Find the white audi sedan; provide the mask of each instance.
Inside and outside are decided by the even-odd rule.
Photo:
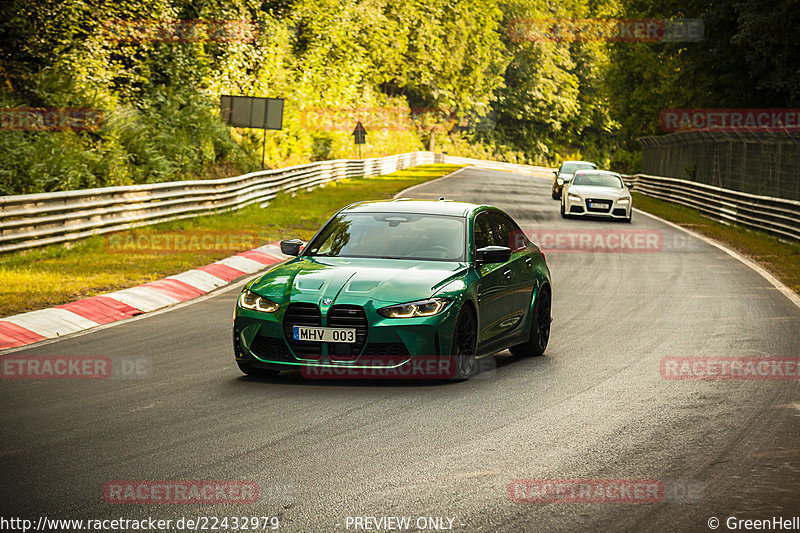
[[[631,222],[632,212],[632,200],[629,190],[633,185],[627,185],[619,174],[613,172],[600,170],[580,170],[575,173],[573,178],[562,194],[561,209],[561,215],[565,218],[573,216],[592,216],[612,218]]]

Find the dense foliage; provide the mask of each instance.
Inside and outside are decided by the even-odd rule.
[[[521,162],[554,164],[565,158],[589,158],[622,170],[637,170],[638,136],[658,133],[659,110],[670,107],[796,107],[800,98],[800,47],[791,45],[780,30],[800,20],[797,0],[669,0],[657,3],[640,0],[573,0],[559,3],[534,0],[16,0],[7,0],[0,9],[0,108],[87,108],[103,110],[103,126],[95,131],[0,131],[0,195],[228,175],[259,167],[263,131],[226,127],[218,116],[220,94],[285,97],[284,129],[266,132],[266,165],[277,166],[356,155],[350,134],[357,119],[369,128],[365,155],[375,156],[426,148],[434,135],[437,150]],[[515,21],[540,18],[565,19],[610,17],[702,18],[706,28],[704,41],[677,43],[536,42],[513,34]],[[245,30],[224,38],[174,40],[153,38],[119,39],[121,29],[134,22],[181,21],[240,21]],[[404,113],[403,128],[380,123],[398,124],[386,116]]]

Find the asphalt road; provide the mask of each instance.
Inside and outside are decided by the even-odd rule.
[[[623,253],[549,251],[546,256],[553,275],[553,322],[550,346],[542,358],[517,359],[506,353],[497,358],[497,368],[464,383],[306,381],[293,374],[265,381],[241,376],[233,360],[230,335],[232,309],[239,290],[228,290],[171,310],[14,353],[18,355],[95,355],[146,361],[150,366],[141,379],[67,380],[5,380],[0,383],[0,457],[2,518],[177,518],[183,516],[279,516],[281,531],[346,531],[348,516],[409,516],[453,518],[453,531],[707,531],[710,516],[725,520],[800,516],[800,381],[792,380],[707,381],[663,379],[659,366],[664,357],[749,356],[797,356],[800,343],[800,310],[763,278],[723,252],[637,212],[631,226],[612,222],[561,219],[546,180],[504,172],[472,169],[413,190],[413,196],[452,198],[493,204],[507,210],[525,228],[543,235],[564,230],[648,230],[662,238],[660,249]],[[110,480],[197,480],[254,480],[260,484],[260,503],[248,505],[110,505],[103,500],[103,485]],[[509,484],[516,479],[659,480],[668,494],[657,503],[514,503],[509,496]]]

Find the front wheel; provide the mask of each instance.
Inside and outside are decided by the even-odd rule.
[[[632,212],[633,214],[632,208],[629,215],[625,220],[626,223],[631,223],[632,221]]]
[[[476,364],[477,326],[477,322],[474,314],[471,309],[465,306],[460,311],[457,320],[453,340],[452,352],[454,360],[455,366],[453,378],[457,380],[465,380],[469,378],[475,370]]]
[[[541,356],[544,352],[549,342],[551,318],[551,296],[549,288],[545,286],[541,290],[534,303],[533,316],[530,335],[528,342],[511,347],[510,350],[513,355],[522,356]]]

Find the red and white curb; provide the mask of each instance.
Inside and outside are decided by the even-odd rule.
[[[201,296],[242,276],[255,273],[270,265],[286,260],[288,256],[283,255],[278,244],[271,244],[246,251],[205,266],[131,288],[88,298],[47,309],[25,313],[0,319],[0,350],[18,347],[88,329],[156,310]]]

